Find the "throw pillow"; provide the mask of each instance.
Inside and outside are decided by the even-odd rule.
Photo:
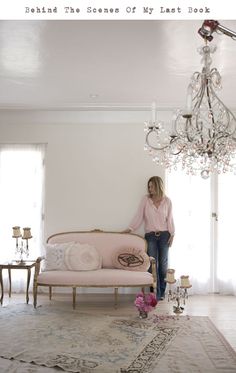
[[[87,244],[85,244],[77,243],[67,248],[65,255],[65,263],[68,270],[81,271],[85,271],[101,269],[102,265],[102,258],[94,246]]]
[[[121,269],[135,271],[142,271],[146,272],[149,269],[150,265],[150,261],[149,257],[145,252],[140,249],[134,248],[126,248],[124,249],[119,249],[115,251],[112,258],[113,266],[118,269]]]
[[[74,244],[73,242],[67,242],[69,243],[53,244],[46,244],[45,247],[45,260],[43,268],[42,266],[42,271],[59,270],[65,270],[67,269],[65,263],[65,252],[70,246]]]

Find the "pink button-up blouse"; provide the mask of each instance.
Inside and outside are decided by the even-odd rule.
[[[169,231],[170,235],[174,235],[175,230],[172,212],[172,204],[170,199],[166,195],[162,200],[158,208],[154,204],[151,198],[146,194],[142,199],[136,214],[128,227],[133,231],[137,230],[141,225],[144,221],[144,228],[146,233],[154,231]]]

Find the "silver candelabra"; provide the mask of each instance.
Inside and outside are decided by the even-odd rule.
[[[175,270],[173,269],[169,269],[168,268],[166,277],[166,281],[168,284],[168,302],[171,301],[176,302],[176,305],[173,306],[173,311],[175,314],[179,314],[183,313],[184,307],[182,307],[186,304],[186,300],[188,299],[188,289],[192,287],[189,280],[189,276],[188,275],[184,275],[180,276],[180,281],[175,279]]]
[[[21,233],[20,228],[19,226],[15,226],[11,229],[13,229],[13,233],[12,237],[15,238],[16,238],[16,246],[15,253],[20,255],[20,262],[23,263],[24,261],[23,257],[25,254],[28,259],[29,254],[29,249],[28,240],[32,238],[31,232],[31,228],[25,227],[27,228],[23,228],[23,234]],[[19,246],[19,238],[21,238],[22,239]],[[24,239],[25,243],[24,245],[23,241]]]

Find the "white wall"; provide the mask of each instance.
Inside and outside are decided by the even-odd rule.
[[[105,111],[79,112],[73,111],[69,112],[25,111],[0,111],[0,142],[5,143],[47,143],[46,157],[45,162],[46,167],[45,188],[45,218],[44,241],[51,234],[62,231],[99,229],[117,231],[127,228],[129,223],[137,209],[140,199],[146,191],[146,183],[148,178],[153,175],[159,175],[163,177],[163,172],[153,163],[151,159],[144,151],[144,121],[150,119],[150,112],[117,112]],[[113,289],[96,289],[77,289],[78,293],[97,292],[109,293]],[[127,289],[120,290],[121,293],[135,293],[138,289]],[[24,165],[22,165],[22,178],[24,170]],[[142,234],[144,230],[140,229],[138,233]],[[162,117],[167,113],[161,113]]]
[[[144,141],[143,121],[150,118],[150,113],[141,111],[131,112],[115,112],[107,111],[79,112],[11,111],[1,111],[0,116],[0,132],[1,142],[12,143],[47,143],[46,160],[45,203],[45,239],[51,234],[61,231],[76,230],[87,230],[98,228],[105,230],[119,231],[126,228],[136,211],[141,197],[146,191],[146,182],[149,177],[155,175],[164,176],[163,171],[153,164],[152,159],[143,151]],[[162,112],[158,119],[171,118],[171,114]]]

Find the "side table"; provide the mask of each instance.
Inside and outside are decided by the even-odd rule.
[[[31,275],[31,269],[36,267],[36,260],[27,260],[22,262],[14,260],[9,262],[4,263],[0,263],[0,280],[1,292],[1,296],[0,301],[2,306],[3,302],[4,294],[4,289],[2,271],[3,269],[7,269],[8,271],[9,285],[9,297],[11,297],[11,270],[14,269],[26,269],[27,271],[27,276],[26,297],[26,302],[28,305],[29,299],[29,287]]]

